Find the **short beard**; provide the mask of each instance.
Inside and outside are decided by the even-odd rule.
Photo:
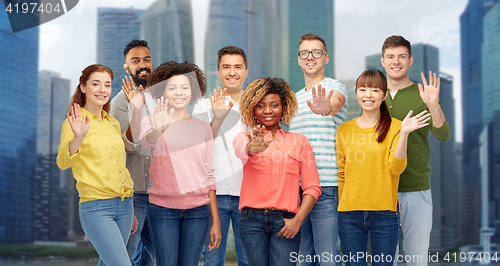
[[[134,82],[136,86],[138,86],[142,85],[143,88],[147,87],[148,82],[147,79],[141,79],[136,75],[131,75],[132,79]]]

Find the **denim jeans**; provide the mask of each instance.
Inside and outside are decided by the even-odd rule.
[[[409,255],[410,260],[405,262],[407,266],[424,266],[428,265],[428,253],[431,229],[432,229],[432,215],[433,209],[431,189],[423,191],[407,192],[402,192],[398,193],[398,196],[401,207],[401,225],[405,254],[405,258]]]
[[[186,266],[198,266],[199,261],[205,237],[207,233],[210,219],[210,210],[209,205],[205,205],[190,209],[173,209],[160,206],[150,203],[148,218],[148,225],[153,240],[154,250],[157,266],[173,266],[177,265]]]
[[[282,266],[286,265],[295,266],[296,262],[292,262],[292,253],[297,254],[300,244],[300,239],[301,235],[300,230],[294,238],[288,239],[282,236],[277,237],[278,232],[283,228],[285,224],[284,219],[290,219],[294,217],[295,213],[277,210],[271,210],[257,209],[245,207],[241,210],[240,233],[241,239],[250,265],[255,266]]]
[[[328,258],[340,256],[340,245],[338,233],[338,220],[337,216],[338,200],[338,186],[321,186],[322,194],[318,197],[317,201],[301,226],[301,230],[302,234],[299,253],[305,257],[309,256],[314,259],[314,255],[318,255],[321,259],[326,252]],[[312,259],[308,261],[304,260],[300,262],[300,266],[327,265],[333,265],[342,266],[341,262],[336,263],[334,259],[322,259],[314,260]]]
[[[89,239],[99,255],[99,266],[122,266],[131,265],[126,249],[126,244],[130,235],[133,219],[133,202],[132,197],[127,198],[123,201],[118,197],[116,198],[86,201],[79,204],[79,215],[81,224],[84,232]]]
[[[148,228],[146,220],[148,214],[149,202],[149,195],[147,194],[134,193],[133,199],[134,211],[135,216],[138,221],[137,231],[133,234],[130,237],[127,244],[127,251],[132,264],[138,266],[154,266],[153,246],[150,234]]]
[[[210,244],[210,235],[208,232],[207,235],[202,253],[203,257],[203,266],[224,266],[224,263],[226,255],[227,240],[230,222],[232,225],[235,244],[235,250],[238,266],[248,266],[248,261],[241,240],[239,230],[240,219],[239,202],[239,196],[223,195],[217,195],[218,212],[221,224],[221,229],[222,239],[219,248],[208,251],[208,244]],[[210,226],[212,225],[212,221],[210,219]]]
[[[368,237],[370,237],[372,266],[381,265],[392,266],[399,236],[399,216],[398,212],[388,211],[350,211],[346,212],[338,212],[339,233],[343,254],[343,260],[346,266],[358,265],[356,266],[367,265],[367,261]]]

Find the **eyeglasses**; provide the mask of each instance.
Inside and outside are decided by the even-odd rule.
[[[313,58],[320,58],[324,52],[325,55],[327,55],[327,52],[323,50],[319,49],[314,49],[316,50],[308,51],[299,51],[298,54],[299,58],[302,59],[306,59],[310,56],[308,55],[311,54]]]

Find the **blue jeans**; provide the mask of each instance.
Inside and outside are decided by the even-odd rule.
[[[148,214],[149,202],[149,195],[147,194],[134,193],[133,200],[134,210],[134,214],[138,222],[137,231],[131,235],[126,246],[129,257],[131,261],[132,265],[141,266],[154,266],[153,246],[150,234],[147,225],[146,218]]]
[[[99,266],[122,266],[131,265],[126,249],[126,244],[130,235],[133,219],[133,202],[132,197],[127,198],[123,201],[118,197],[116,198],[86,201],[79,204],[79,215],[81,224],[84,232],[89,239],[99,255]]]
[[[150,203],[148,218],[149,227],[153,242],[156,261],[158,266],[173,266],[177,265],[188,266],[197,266],[200,258],[200,254],[202,250],[205,236],[207,234],[210,217],[210,210],[209,205],[205,205],[190,209],[173,209],[160,206]]]
[[[303,223],[301,227],[302,234],[299,253],[305,257],[309,256],[314,259],[314,255],[319,256],[317,260],[301,261],[300,265],[305,265],[309,266],[316,265],[335,265],[342,266],[341,262],[336,263],[334,259],[321,259],[326,253],[328,258],[335,258],[336,256],[340,256],[340,252],[338,230],[338,220],[337,216],[338,200],[338,186],[321,186],[322,194],[318,197],[317,201]]]
[[[407,192],[402,192],[398,193],[398,196],[401,207],[401,225],[405,254],[405,259],[407,266],[428,266],[428,252],[433,216],[432,218],[433,207],[431,189],[423,191]],[[410,260],[406,261],[407,256],[409,255]]]
[[[241,240],[239,230],[240,219],[239,202],[239,196],[223,195],[217,195],[218,212],[221,224],[221,229],[222,239],[219,248],[208,251],[208,244],[210,244],[210,235],[208,232],[207,235],[202,253],[203,257],[203,265],[208,266],[224,266],[226,254],[227,239],[230,222],[232,223],[235,245],[235,250],[238,266],[248,266],[248,261]],[[210,226],[212,225],[212,221],[210,219]]]
[[[292,253],[297,254],[300,244],[300,239],[301,235],[300,230],[294,238],[288,239],[282,236],[277,237],[278,232],[283,228],[285,224],[284,219],[290,219],[294,217],[295,213],[277,210],[271,210],[257,209],[245,207],[241,210],[240,233],[241,239],[250,265],[255,266],[281,266],[286,265],[295,266],[296,262],[292,262]]]
[[[367,265],[368,236],[370,236],[370,241],[372,252],[372,265],[382,265],[391,266],[393,263],[399,236],[399,216],[398,212],[388,211],[350,211],[346,212],[339,212],[338,217],[339,233],[343,254],[342,258],[346,266],[357,265],[355,266]]]

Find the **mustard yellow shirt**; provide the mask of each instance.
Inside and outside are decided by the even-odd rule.
[[[338,189],[339,199],[338,211],[373,211],[382,210],[397,211],[399,175],[405,170],[407,162],[407,158],[397,159],[394,155],[399,139],[401,126],[401,122],[393,117],[390,128],[383,142],[379,143],[376,141],[377,133],[375,133],[375,127],[365,128],[361,128],[356,125],[356,118],[342,124],[338,127],[336,144],[337,150],[337,162],[339,167],[338,176],[339,185]]]
[[[60,142],[57,159],[57,165],[62,169],[72,168],[73,175],[77,182],[76,187],[79,193],[80,199],[80,203],[92,200],[121,197],[122,201],[127,197],[133,196],[133,182],[129,173],[126,167],[126,154],[124,144],[121,135],[119,121],[112,117],[110,117],[103,109],[102,114],[103,120],[81,107],[82,117],[88,116],[90,120],[90,127],[79,148],[78,152],[70,156],[69,153],[69,145],[72,140],[74,135],[67,119],[63,122]]]

